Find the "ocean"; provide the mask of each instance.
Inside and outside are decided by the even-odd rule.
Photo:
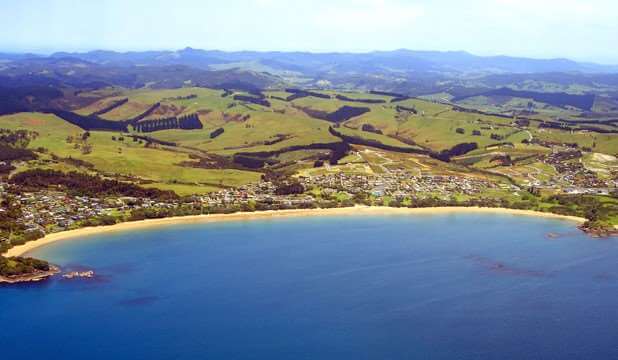
[[[0,287],[0,344],[4,359],[37,359],[431,359],[618,359],[618,239],[593,239],[578,231],[571,221],[500,214],[455,214],[429,215],[339,216],[267,219],[169,226],[91,236],[84,240],[60,242],[37,250],[31,255],[47,259],[67,270],[93,269],[96,278],[67,280],[58,276],[43,283]]]

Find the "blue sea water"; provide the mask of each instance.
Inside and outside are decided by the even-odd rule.
[[[579,233],[570,221],[483,214],[454,214],[450,215],[288,218],[161,227],[95,236],[86,240],[62,242],[37,250],[33,255],[45,258],[67,269],[94,268],[97,279],[65,280],[57,277],[41,284],[0,287],[0,348],[4,359],[465,359],[618,359],[618,240],[595,240]],[[549,232],[560,234],[557,238],[547,237]]]

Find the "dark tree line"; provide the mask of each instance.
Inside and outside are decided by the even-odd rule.
[[[225,132],[224,128],[219,128],[210,133],[210,138],[213,139],[219,136]]]
[[[382,99],[360,99],[350,98],[346,96],[338,94],[335,96],[338,100],[350,102],[355,102],[371,104],[375,104],[386,103],[386,101]]]
[[[47,188],[51,186],[59,186],[64,188],[69,193],[74,195],[95,197],[114,196],[123,196],[143,198],[164,199],[176,199],[177,195],[171,191],[164,191],[156,189],[147,189],[134,184],[107,179],[87,174],[74,172],[65,173],[55,170],[36,169],[25,171],[12,176],[9,181],[14,184],[20,186],[24,189],[35,189]]]
[[[150,132],[173,129],[181,129],[186,130],[199,129],[204,128],[197,114],[190,114],[179,117],[174,117],[158,119],[143,120],[135,124],[134,128],[136,131],[145,133]]]
[[[461,143],[454,146],[450,149],[441,151],[435,158],[448,162],[451,159],[449,158],[463,155],[478,148],[478,144],[473,142],[469,143]]]
[[[139,122],[134,125],[134,129],[139,132],[144,132],[142,133],[158,131],[162,130],[175,129],[179,128],[178,118],[174,117],[168,118],[154,119],[148,120],[144,120]]]
[[[332,98],[328,95],[301,89],[287,88],[289,89],[285,89],[285,91],[292,94],[285,99],[285,101],[292,101],[297,99],[311,96],[313,97],[325,99],[329,99]]]
[[[168,99],[173,100],[188,100],[193,99],[199,97],[195,94],[191,94],[184,96],[180,96],[172,97],[164,99],[164,100]]]
[[[82,115],[68,111],[62,110],[54,110],[56,109],[42,111],[44,112],[51,113],[63,119],[68,122],[85,130],[96,130],[117,131],[124,132],[128,131],[128,126],[131,125],[136,126],[140,121],[153,113],[160,105],[160,103],[155,103],[142,113],[131,119],[120,121],[116,121],[104,119],[95,114],[87,115]]]
[[[478,93],[467,94],[455,97],[452,101],[455,102],[471,97],[478,96],[503,96],[523,98],[532,99],[539,102],[545,103],[559,107],[571,106],[589,111],[591,110],[595,100],[595,95],[591,94],[578,95],[561,92],[555,93],[547,93],[531,91],[521,91],[508,88],[497,89]]]
[[[185,115],[178,118],[178,122],[179,128],[185,130],[202,129],[203,127],[198,115],[194,113],[194,114]]]
[[[267,107],[270,107],[271,105],[269,101],[265,99],[260,97],[261,98],[251,96],[243,95],[237,94],[239,95],[234,95],[233,99],[239,101],[243,101],[248,102]]]
[[[384,133],[379,129],[375,128],[372,124],[363,124],[361,128],[362,131],[369,132],[382,135]]]
[[[380,91],[372,90],[368,92],[371,94],[385,96],[389,96],[395,98],[403,98],[407,96],[402,94],[392,92]]]
[[[414,153],[419,154],[430,155],[429,151],[423,149],[419,149],[410,147],[402,147],[384,144],[376,140],[363,138],[356,136],[347,135],[340,132],[335,129],[332,126],[328,128],[331,134],[340,138],[347,143],[372,147],[384,150],[403,153]]]
[[[331,122],[338,123],[344,122],[350,119],[364,114],[370,111],[370,109],[366,107],[361,107],[343,106],[334,112],[327,115],[326,120]]]
[[[330,152],[329,162],[334,165],[338,163],[339,160],[347,155],[351,148],[347,142],[336,142],[334,143],[316,143],[305,145],[297,145],[291,146],[278,150],[247,153],[238,153],[233,156],[234,162],[244,167],[253,169],[262,168],[266,164],[272,165],[277,164],[278,161],[272,158],[284,153],[302,150],[329,150]]]
[[[409,147],[403,147],[384,144],[376,140],[363,138],[355,136],[346,135],[338,131],[331,126],[328,130],[331,134],[340,138],[347,143],[372,147],[389,151],[403,153],[412,153],[426,155],[445,162],[450,162],[451,157],[462,155],[478,148],[477,143],[462,143],[456,145],[450,149],[439,152],[435,152],[424,149],[420,149]]]
[[[609,134],[618,133],[618,130],[609,129],[605,129],[591,126],[583,126],[573,127],[566,123],[549,121],[545,121],[539,124],[539,128],[549,128],[559,130],[567,131],[578,130],[576,131],[583,130],[592,132],[603,133],[607,133]]]
[[[160,103],[158,102],[151,106],[142,113],[133,118],[128,121],[130,124],[134,124],[144,119],[150,115],[156,110],[160,107]]]
[[[147,144],[152,143],[159,144],[165,146],[177,147],[177,143],[161,140],[147,136],[141,135],[129,135],[133,140],[134,142],[141,141],[145,141]]]

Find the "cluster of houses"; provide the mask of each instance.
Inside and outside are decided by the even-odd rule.
[[[416,176],[407,171],[395,170],[384,174],[367,175],[339,173],[302,177],[297,178],[298,182],[305,190],[304,194],[284,195],[277,195],[277,188],[275,184],[265,181],[247,185],[234,189],[228,189],[208,194],[201,197],[202,205],[215,206],[242,205],[251,201],[268,204],[301,207],[313,205],[317,201],[311,189],[317,189],[321,196],[342,194],[351,197],[355,194],[362,193],[370,194],[379,199],[387,196],[398,199],[413,198],[420,198],[431,196],[448,199],[454,194],[477,195],[489,189],[497,188],[496,184],[479,178],[448,175],[428,175]]]
[[[453,195],[460,194],[472,196],[482,194],[490,189],[504,188],[505,184],[497,184],[481,178],[452,175],[416,175],[404,170],[393,170],[382,174],[371,174],[331,173],[322,175],[302,176],[295,179],[295,183],[302,186],[300,191],[283,193],[277,190],[279,185],[269,181],[263,181],[194,197],[190,199],[161,201],[146,198],[118,197],[99,198],[83,196],[73,196],[60,191],[44,190],[27,193],[12,191],[10,184],[0,182],[0,200],[5,199],[9,193],[13,193],[11,200],[20,204],[23,215],[19,221],[26,227],[27,231],[38,231],[44,233],[69,229],[86,220],[116,213],[127,213],[133,210],[149,208],[160,209],[173,209],[190,202],[203,208],[229,208],[251,204],[263,204],[270,205],[274,208],[290,207],[294,208],[313,207],[325,197],[338,198],[344,194],[351,198],[356,194],[369,194],[379,199],[387,197],[399,200],[408,198],[417,199],[432,197],[452,199]],[[599,194],[610,193],[618,187],[618,183],[613,179],[613,185],[599,179],[595,174],[584,168],[578,160],[582,155],[577,150],[566,152],[556,152],[545,157],[544,161],[555,168],[558,175],[555,180],[568,185],[563,190],[568,193],[592,193]],[[0,242],[9,240],[0,235]],[[0,213],[7,210],[0,207]]]
[[[351,174],[341,173],[313,176],[300,178],[300,182],[307,188],[317,188],[343,191],[354,194],[362,192],[369,193],[377,197],[389,196],[399,198],[409,197],[416,198],[429,196],[448,197],[455,194],[475,195],[492,188],[497,188],[496,184],[479,178],[450,175],[416,175],[404,170],[393,170],[387,173],[377,175]]]
[[[566,193],[577,194],[608,194],[618,186],[618,181],[615,179],[601,179],[593,172],[585,168],[581,161],[582,153],[577,150],[570,150],[568,151],[556,151],[546,156],[543,161],[554,168],[557,174],[549,183],[550,187],[561,187]]]
[[[240,187],[227,189],[207,194],[202,196],[197,199],[203,206],[214,207],[240,206],[252,202],[289,207],[308,207],[314,204],[315,200],[313,196],[307,194],[285,195],[276,195],[277,188],[275,184],[269,181],[262,181],[255,183],[248,184]]]
[[[37,231],[43,233],[65,230],[73,227],[78,222],[118,212],[129,211],[140,208],[159,207],[171,208],[177,205],[173,203],[165,203],[145,198],[123,197],[112,197],[104,199],[84,196],[72,196],[62,191],[48,190],[42,190],[34,192],[18,192],[11,197],[12,201],[21,206],[22,216],[19,223],[25,226],[25,232]],[[0,183],[0,199],[6,198],[11,190],[11,185],[4,183]],[[6,211],[0,207],[0,212]]]

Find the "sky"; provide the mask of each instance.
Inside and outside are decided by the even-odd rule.
[[[174,50],[186,47],[234,51],[245,50],[309,51],[318,52],[358,52],[402,49],[452,51],[466,51],[479,55],[506,55],[539,58],[564,58],[602,63],[618,64],[618,1],[610,0],[318,0],[98,0],[0,0],[0,51],[49,53],[56,51],[83,51],[101,49],[122,51],[161,50]]]

